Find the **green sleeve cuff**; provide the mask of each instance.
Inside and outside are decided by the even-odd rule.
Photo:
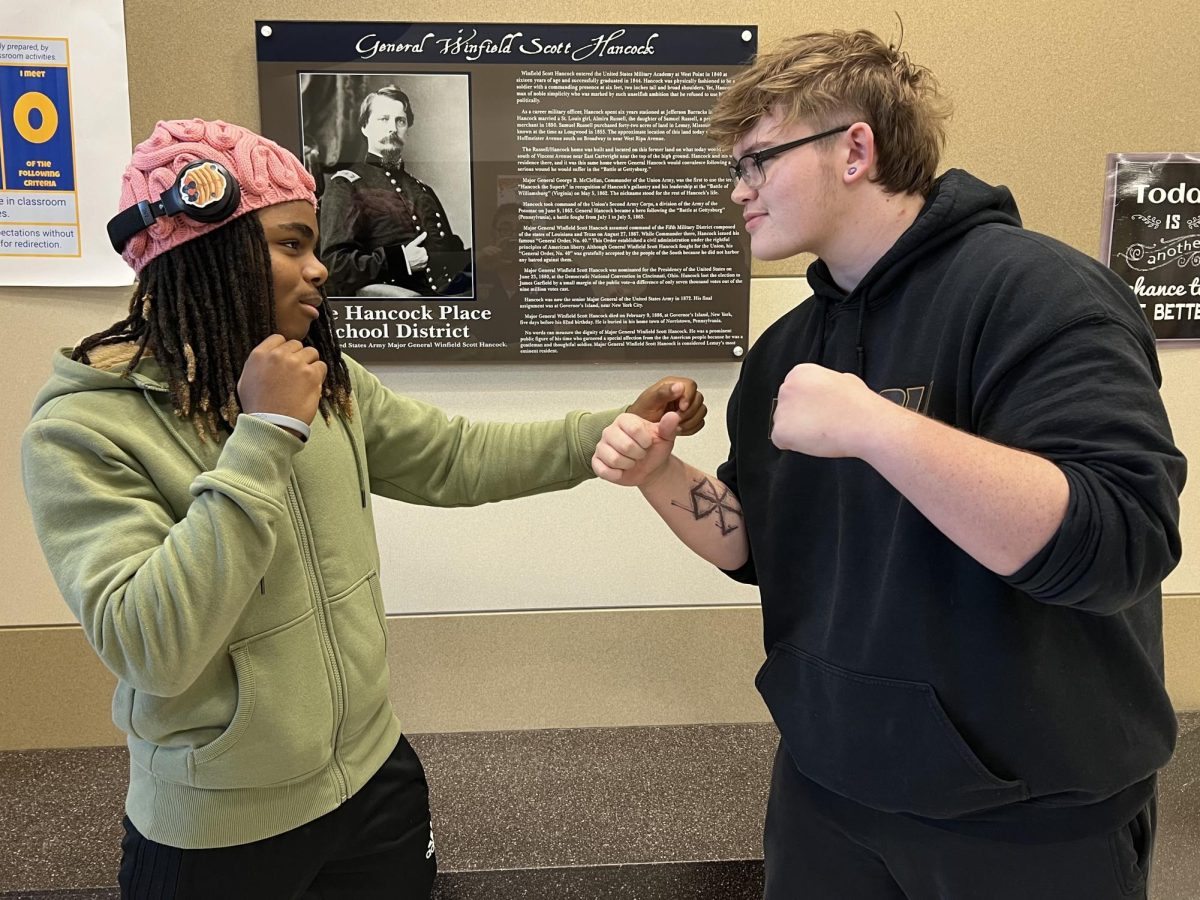
[[[591,468],[591,460],[605,428],[612,424],[616,417],[626,411],[624,407],[598,412],[586,412],[581,414],[578,424],[577,434],[578,447],[582,462],[587,471],[587,477],[594,477],[594,473]]]

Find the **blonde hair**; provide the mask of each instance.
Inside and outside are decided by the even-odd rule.
[[[871,31],[812,33],[790,38],[769,52],[758,55],[750,68],[737,76],[715,105],[707,133],[726,153],[765,115],[776,109],[788,124],[803,119],[819,131],[860,120],[870,125],[875,136],[876,173],[872,180],[890,193],[929,194],[945,140],[945,124],[950,114],[950,102],[940,94],[937,81],[929,70],[911,62],[907,54],[885,43]]]

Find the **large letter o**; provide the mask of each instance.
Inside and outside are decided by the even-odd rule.
[[[35,91],[31,91],[22,95],[15,103],[13,113],[14,123],[20,135],[31,143],[39,144],[50,140],[56,133],[58,126],[58,113],[53,101],[46,95]],[[34,128],[30,119],[33,110],[41,111],[42,123],[40,127]]]

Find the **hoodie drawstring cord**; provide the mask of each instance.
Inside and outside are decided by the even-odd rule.
[[[864,341],[867,300],[865,296],[861,299],[859,309],[856,344],[857,364],[857,374],[859,378],[865,381],[865,346]]]
[[[818,364],[822,364],[824,357],[827,323],[829,312],[826,304],[822,301],[822,307],[818,314],[818,320],[817,333],[814,348],[808,357]]]
[[[360,492],[360,501],[363,509],[367,508],[366,498],[368,491],[368,487],[364,473],[362,464],[359,457],[357,443],[354,437],[352,430],[342,417],[337,417],[343,428],[351,445],[352,453],[355,463],[357,476]]]

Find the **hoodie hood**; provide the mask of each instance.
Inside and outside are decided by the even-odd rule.
[[[834,280],[825,262],[819,259],[808,268],[807,279],[816,299],[825,306],[818,336],[818,348],[824,348],[824,319],[834,306],[855,297],[858,309],[856,348],[858,377],[866,377],[865,333],[868,310],[877,308],[886,302],[896,284],[906,277],[912,267],[971,229],[984,225],[1001,224],[1021,227],[1021,218],[1009,189],[1002,186],[991,186],[962,170],[951,169],[937,180],[916,219],[889,250],[879,259],[852,291],[846,292]]]
[[[33,408],[34,416],[53,400],[69,395],[93,391],[123,390],[168,392],[168,379],[160,363],[151,356],[144,356],[132,373],[125,375],[126,362],[132,358],[132,352],[122,354],[123,348],[133,348],[132,344],[115,346],[105,357],[105,362],[100,362],[101,351],[93,352],[92,357],[99,365],[88,365],[71,359],[72,348],[62,348],[54,354],[51,377],[36,395]]]
[[[891,288],[913,265],[970,229],[987,224],[1003,224],[1020,227],[1022,221],[1013,196],[1006,187],[989,185],[961,169],[950,169],[937,180],[917,218],[888,251],[879,259],[853,291],[847,292],[837,285],[824,261],[818,259],[807,270],[808,282],[816,297],[825,301],[840,302],[851,296],[864,297],[869,306],[873,298],[887,295]]]

